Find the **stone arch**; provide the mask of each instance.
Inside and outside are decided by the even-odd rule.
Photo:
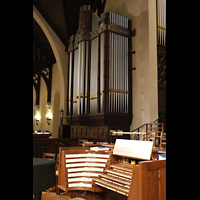
[[[65,110],[66,106],[66,100],[65,102],[66,97],[67,79],[68,79],[67,72],[68,60],[68,56],[66,52],[65,51],[65,47],[63,43],[61,41],[56,34],[49,25],[39,12],[33,4],[33,17],[37,22],[40,26],[47,38],[50,44],[54,54],[57,63],[60,81],[61,86],[60,99],[60,106],[64,108]]]

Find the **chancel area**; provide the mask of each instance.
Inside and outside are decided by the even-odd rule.
[[[137,200],[157,199],[162,200],[166,199],[166,0],[78,0],[74,1],[58,0],[45,1],[33,0],[33,7],[33,199],[87,199],[112,200],[116,199]]]

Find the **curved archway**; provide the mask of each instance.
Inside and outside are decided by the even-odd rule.
[[[66,100],[65,102],[66,97],[67,79],[68,79],[67,72],[68,60],[68,56],[66,52],[65,51],[65,47],[64,45],[52,29],[39,12],[35,7],[33,4],[33,17],[37,22],[40,26],[47,38],[51,46],[56,59],[60,80],[61,85],[60,102],[61,107],[66,108]]]

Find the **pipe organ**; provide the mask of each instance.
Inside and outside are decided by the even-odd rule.
[[[67,98],[67,122],[71,125],[116,125],[125,125],[129,128],[132,118],[132,70],[128,70],[132,68],[132,56],[130,52],[132,51],[131,20],[125,17],[112,13],[102,13],[100,18],[90,10],[90,6],[85,5],[80,8],[79,21],[79,27],[76,34],[70,37],[68,50],[69,58],[68,69],[69,79]]]
[[[166,45],[166,0],[157,0],[157,7],[158,23],[158,43],[164,46]]]

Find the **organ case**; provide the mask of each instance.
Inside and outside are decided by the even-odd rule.
[[[132,118],[132,70],[132,58],[131,51],[132,49],[131,22],[128,18],[112,13],[102,13],[100,18],[90,10],[90,6],[83,6],[80,8],[79,23],[79,27],[76,35],[72,35],[70,38],[68,51],[69,59],[68,67],[69,71],[69,80],[67,96],[67,115],[66,119],[68,124],[78,126],[88,126],[92,125],[97,126],[114,126],[115,130],[118,127],[128,131]]]

